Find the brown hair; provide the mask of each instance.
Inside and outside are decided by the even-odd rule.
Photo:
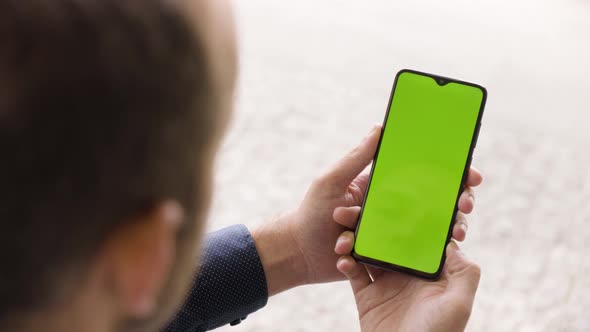
[[[82,269],[111,231],[130,216],[142,211],[161,199],[174,199],[180,202],[189,216],[199,207],[197,199],[201,193],[200,173],[205,152],[208,148],[215,123],[209,77],[203,46],[195,36],[194,28],[179,9],[165,1],[77,0],[6,0],[0,2],[0,228],[0,317],[14,312],[35,310],[59,299],[61,289],[69,271]]]

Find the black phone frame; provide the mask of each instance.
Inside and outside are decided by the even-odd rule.
[[[487,90],[482,86],[472,83],[450,78],[409,69],[402,69],[396,74],[385,115],[377,148],[374,156],[369,178],[357,222],[355,233],[355,240],[358,233],[366,201],[367,195],[369,191],[375,167],[377,163],[379,151],[389,115],[397,83],[401,74],[406,73],[410,73],[428,77],[434,79],[437,84],[441,85],[445,85],[449,83],[456,83],[474,87],[480,89],[483,95],[478,115],[477,122],[472,137],[470,147],[458,192],[452,217],[449,223],[449,227],[445,244],[442,251],[440,263],[437,271],[433,273],[429,273],[390,263],[374,259],[360,255],[355,252],[353,246],[352,257],[361,263],[392,271],[402,272],[429,280],[437,280],[441,275],[446,259],[446,248],[452,237],[452,230],[457,216],[459,199],[464,189],[471,164],[474,150],[476,146],[487,97]]]

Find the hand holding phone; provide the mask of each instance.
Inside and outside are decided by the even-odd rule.
[[[478,265],[467,259],[454,242],[450,242],[446,250],[448,259],[445,268],[446,272],[442,275],[440,279],[434,282],[415,277],[407,274],[387,271],[375,268],[371,269],[373,273],[369,275],[365,266],[348,256],[342,257],[337,264],[337,268],[346,275],[349,280],[353,290],[360,320],[361,331],[366,332],[398,331],[445,332],[463,331],[469,319],[480,277],[480,270]]]
[[[477,265],[465,257],[453,240],[447,248],[446,273],[442,274],[440,279],[435,281],[426,280],[406,274],[364,265],[354,260],[350,255],[354,242],[354,233],[346,230],[338,239],[334,250],[336,254],[341,256],[337,263],[337,269],[349,279],[355,297],[362,332],[374,332],[395,330],[406,331],[462,331],[467,323],[479,281],[480,271]],[[335,223],[353,230],[357,223],[360,207],[343,207],[336,208],[333,215]],[[468,198],[472,195],[463,191],[458,206],[461,219],[457,223],[466,225],[467,221],[464,215],[472,212],[473,202]],[[466,183],[466,191],[479,185],[484,179],[476,169],[470,168]],[[462,229],[456,224],[453,230],[453,237],[458,242],[464,240],[466,229]]]
[[[348,277],[353,290],[360,320],[361,330],[365,332],[373,332],[397,330],[402,331],[462,331],[467,323],[479,281],[480,271],[478,266],[466,258],[453,241],[447,248],[446,272],[436,281],[428,281],[405,274],[364,265],[354,260],[350,255],[354,242],[354,233],[347,231],[340,235],[333,250],[341,257],[336,264],[338,270]],[[334,212],[334,222],[353,230],[358,219],[359,207],[339,207]],[[463,215],[471,212],[474,204],[467,199],[470,195],[463,192],[458,205],[463,220],[456,223],[468,223]],[[480,173],[472,167],[467,176],[467,189],[477,186],[483,181]],[[462,241],[465,237],[465,232],[456,224],[453,230],[453,238]]]

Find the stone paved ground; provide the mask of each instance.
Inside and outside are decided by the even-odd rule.
[[[583,0],[413,1],[295,1],[252,0],[236,2],[242,53],[242,68],[237,113],[218,165],[217,191],[211,216],[211,230],[235,223],[257,224],[297,204],[312,178],[356,143],[374,123],[382,119],[394,73],[405,66],[481,83],[489,89],[489,99],[474,164],[485,172],[486,180],[477,197],[477,212],[472,216],[469,237],[463,248],[482,265],[483,275],[468,331],[590,331],[590,217],[590,51],[590,2]],[[268,306],[239,325],[221,331],[359,331],[352,295],[346,283],[302,287],[271,299]]]

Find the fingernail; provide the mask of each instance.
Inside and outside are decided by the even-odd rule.
[[[353,240],[354,238],[354,233],[352,231],[348,230],[348,231],[343,232],[342,236],[346,239],[348,239]]]
[[[335,250],[344,243],[350,240],[354,235],[349,231],[345,231],[347,232],[342,233],[337,239],[335,247]]]
[[[339,248],[339,245],[341,241],[341,237],[339,237],[336,242],[335,247],[334,245],[334,250],[336,253],[338,246]]]
[[[367,135],[363,138],[363,142],[364,142],[370,138],[370,137],[374,135],[377,130],[380,129],[380,125],[375,123]]]
[[[336,265],[337,269],[341,270],[340,269],[341,265],[344,260],[345,262],[346,256],[345,257],[344,255],[340,257],[337,261]]]
[[[335,248],[336,246],[336,248],[344,242],[346,241],[346,237],[343,235],[341,235],[337,240]]]
[[[371,128],[367,135],[368,136],[369,136],[375,132],[378,127],[379,129],[379,125],[378,124],[374,124]]]
[[[460,226],[461,229],[465,232],[467,232],[467,225],[465,223],[461,223]]]

